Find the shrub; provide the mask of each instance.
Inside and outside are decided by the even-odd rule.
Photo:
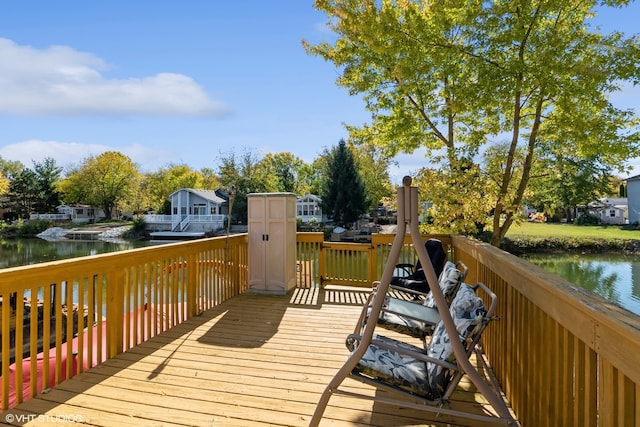
[[[145,228],[145,223],[146,225],[144,218],[141,216],[137,216],[133,221],[132,229],[135,231],[143,231]]]
[[[16,225],[18,235],[25,236],[33,236],[38,234],[53,226],[53,222],[45,220],[27,221],[20,219]]]
[[[599,218],[595,216],[588,214],[584,214],[575,219],[574,224],[579,225],[598,225],[599,223]]]

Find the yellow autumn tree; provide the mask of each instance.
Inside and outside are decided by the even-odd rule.
[[[128,157],[121,153],[114,151],[109,151],[96,156],[90,156],[77,168],[71,171],[59,184],[59,188],[65,203],[82,203],[102,208],[107,219],[111,219],[115,209],[126,204],[139,184],[139,173],[138,166]]]

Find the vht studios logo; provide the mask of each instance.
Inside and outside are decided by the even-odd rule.
[[[56,423],[79,422],[83,421],[82,415],[76,414],[63,414],[53,415],[31,414],[15,414],[9,413],[4,415],[5,422],[10,423],[16,422],[21,424],[36,421],[40,423]]]

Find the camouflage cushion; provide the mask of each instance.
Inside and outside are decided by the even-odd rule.
[[[398,306],[404,306],[415,303],[404,301],[392,300],[392,297],[387,297],[378,321],[379,324],[386,329],[392,330],[418,338],[424,338],[432,333],[435,325],[439,320],[437,313],[416,313],[413,317],[404,313],[405,310],[397,311],[391,306],[391,302]],[[454,263],[447,261],[443,271],[439,279],[439,285],[447,302],[452,300],[462,280],[464,273],[458,269]],[[435,300],[430,292],[423,304],[432,310],[437,310]],[[425,322],[420,320],[425,318],[434,319],[435,315],[435,320]],[[383,311],[387,309],[390,311]]]
[[[439,278],[439,286],[442,291],[446,301],[450,303],[455,295],[458,288],[463,279],[464,273],[458,269],[454,263],[447,261],[443,271]],[[428,307],[436,307],[435,299],[433,297],[432,293],[429,293],[426,298],[423,304]]]
[[[442,397],[451,378],[453,372],[435,363],[418,360],[409,355],[403,354],[403,350],[410,350],[425,354],[425,350],[415,346],[385,337],[377,336],[375,338],[396,346],[398,350],[390,350],[371,344],[354,370],[409,392],[432,400]],[[481,300],[469,285],[463,284],[453,300],[450,311],[459,335],[458,339],[464,342],[482,324],[486,310]],[[454,362],[454,356],[451,341],[441,320],[436,327],[426,351],[427,356],[445,361]]]

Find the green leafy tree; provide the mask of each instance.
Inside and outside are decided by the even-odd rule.
[[[340,140],[339,144],[330,153],[327,159],[327,170],[321,194],[323,212],[334,219],[337,224],[347,226],[357,220],[366,210],[365,188],[359,173],[354,156],[344,140]]]
[[[0,172],[0,197],[4,195],[4,194],[8,192],[10,185],[10,181],[5,177],[1,171]]]
[[[601,163],[598,156],[592,156],[588,158],[583,158],[567,153],[562,155],[550,155],[541,159],[533,170],[540,172],[532,174],[529,199],[536,208],[549,216],[553,216],[559,210],[564,211],[564,216],[570,221],[575,218],[575,210],[577,206],[584,206],[591,202],[600,198],[615,195],[618,188],[612,175],[611,167]]]
[[[9,161],[4,159],[0,156],[0,173],[7,179],[11,181],[13,178],[18,176],[25,167],[26,166],[19,161]]]
[[[280,192],[291,192],[302,196],[301,187],[302,187],[300,179],[301,171],[305,165],[304,161],[288,152],[280,152],[282,153],[268,154],[260,161],[267,170],[271,170],[277,179],[275,191]]]
[[[233,216],[243,223],[247,222],[247,195],[251,193],[270,192],[278,191],[278,180],[274,173],[273,169],[268,162],[262,162],[258,155],[249,149],[245,149],[240,155],[234,152],[220,155],[220,164],[218,170],[218,176],[223,189],[228,191],[232,186],[236,189],[236,194],[232,211]]]
[[[384,200],[394,196],[394,190],[389,175],[390,159],[384,155],[371,144],[365,144],[358,146],[350,145],[358,166],[358,170],[365,188],[366,200],[366,209],[368,212],[380,204]]]
[[[4,216],[4,218],[14,218],[17,214],[14,209],[15,207],[12,205],[13,201],[9,194],[12,180],[20,175],[20,174],[25,167],[20,161],[8,161],[0,157],[0,207],[6,209]]]
[[[419,147],[425,148],[434,171],[440,169],[441,191],[429,195],[434,207],[446,207],[453,194],[463,194],[469,171],[490,186],[483,189],[484,199],[493,201],[490,209],[470,198],[461,199],[462,203],[473,202],[482,212],[465,209],[467,233],[477,232],[477,218],[484,216],[483,222],[492,230],[491,244],[498,246],[519,212],[524,199],[541,141],[568,144],[580,158],[601,152],[600,162],[622,168],[627,160],[638,155],[638,121],[631,111],[622,111],[610,103],[609,94],[628,81],[636,83],[640,80],[638,37],[625,38],[619,33],[605,35],[592,31],[587,23],[597,7],[625,5],[623,0],[598,4],[593,0],[578,3],[555,0],[543,2],[463,2],[451,0],[435,3],[423,1],[315,0],[316,9],[326,12],[331,27],[337,36],[335,41],[311,45],[305,42],[307,51],[334,63],[341,72],[337,82],[351,93],[362,95],[372,114],[372,124],[349,128],[352,140],[377,145],[385,155],[392,156],[401,151],[410,153]],[[506,136],[507,146],[500,176],[486,177],[480,153]],[[443,209],[440,214],[451,215],[451,209]]]
[[[203,189],[204,177],[200,172],[194,170],[186,164],[171,164],[161,168],[156,172],[145,175],[144,186],[150,197],[149,203],[151,208],[159,213],[170,214],[170,205],[169,196],[174,192],[182,188],[186,188]]]
[[[202,176],[202,188],[209,190],[215,190],[221,187],[220,181],[214,169],[212,168],[203,168],[199,171]]]
[[[128,157],[118,152],[109,151],[96,156],[90,156],[77,168],[68,173],[67,177],[60,182],[60,190],[66,203],[82,203],[101,207],[107,219],[111,219],[114,210],[121,205],[127,205],[127,200],[132,196],[132,190],[138,186],[139,178],[138,166]]]
[[[300,187],[299,192],[300,195],[308,194],[321,195],[323,184],[326,178],[327,166],[327,160],[330,155],[330,150],[326,148],[319,156],[315,158],[311,164],[305,164],[299,172]]]
[[[446,233],[459,234],[471,230],[478,233],[483,231],[487,213],[491,207],[491,199],[487,193],[487,181],[482,174],[477,164],[469,163],[464,167],[460,167],[453,175],[450,169],[422,168],[417,174],[413,184],[418,187],[421,200],[427,202],[427,212],[420,212],[420,216],[428,219],[420,225],[423,233]]]

